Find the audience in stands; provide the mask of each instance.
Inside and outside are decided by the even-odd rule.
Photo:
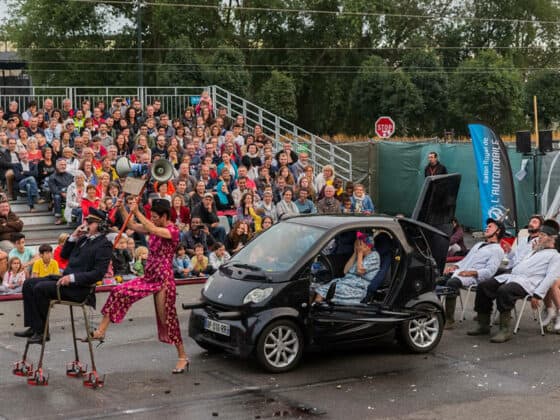
[[[39,274],[56,264],[62,271],[67,263],[59,254],[67,238],[66,234],[61,235],[54,252],[44,244],[37,260],[25,245],[25,237],[11,237],[23,230],[23,223],[10,208],[9,199],[14,199],[20,191],[32,212],[37,204],[47,200],[58,225],[79,225],[92,208],[107,211],[116,231],[124,222],[114,208],[121,193],[124,179],[119,179],[115,169],[116,158],[126,156],[136,163],[149,164],[159,158],[168,159],[174,167],[172,180],[160,184],[149,182],[141,204],[149,213],[151,199],[157,196],[172,201],[172,220],[179,227],[182,246],[176,257],[189,262],[181,271],[181,276],[207,274],[213,272],[253,236],[283,219],[301,214],[341,213],[344,198],[350,199],[352,213],[373,213],[374,206],[362,187],[345,197],[343,185],[331,165],[325,165],[317,178],[308,150],[286,141],[279,144],[257,124],[252,124],[241,115],[229,116],[225,107],[214,108],[210,95],[205,91],[203,101],[195,108],[187,106],[180,115],[169,115],[159,99],[143,105],[138,99],[117,97],[106,103],[99,101],[93,106],[88,98],[75,105],[68,99],[57,102],[49,98],[21,106],[15,100],[6,114],[6,126],[0,128],[0,185],[9,196],[0,200],[0,249],[9,253],[14,247],[13,238],[19,243],[14,255],[18,255],[25,270],[35,261]],[[146,237],[126,230],[130,237],[117,244],[111,265],[114,275],[141,275],[147,254]],[[127,194],[125,200],[128,205],[133,197]],[[26,112],[21,116],[18,110],[24,108]]]

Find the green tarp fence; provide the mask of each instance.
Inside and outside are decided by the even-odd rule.
[[[473,151],[471,143],[445,143],[423,142],[406,143],[392,142],[373,142],[372,145],[365,143],[348,143],[341,145],[353,154],[353,179],[364,180],[374,194],[378,211],[389,214],[401,213],[409,216],[414,208],[418,194],[424,181],[424,168],[427,163],[427,154],[431,151],[436,151],[449,172],[457,172],[463,175],[458,199],[456,215],[462,224],[476,230],[481,230],[479,192]],[[514,147],[508,146],[508,152],[512,168],[516,195],[518,222],[518,226],[524,226],[529,216],[534,213],[533,161],[529,158],[526,177],[520,181],[514,176],[521,167],[521,162],[524,156],[516,152]],[[558,152],[556,151],[538,158],[539,180],[539,191],[541,191],[546,181],[552,159]],[[560,164],[552,173],[549,199],[550,203],[560,184]],[[369,176],[371,172],[373,185],[369,186]]]

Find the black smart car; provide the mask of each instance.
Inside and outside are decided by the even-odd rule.
[[[255,238],[207,280],[199,303],[183,304],[184,309],[192,309],[189,325],[189,335],[202,347],[209,350],[222,349],[242,357],[254,355],[263,367],[272,372],[288,371],[296,366],[304,351],[336,346],[354,346],[368,344],[382,336],[395,332],[398,339],[413,352],[424,353],[436,347],[442,337],[444,318],[441,303],[434,291],[436,278],[443,268],[448,246],[449,222],[454,213],[460,178],[458,174],[427,177],[412,218],[381,216],[330,216],[324,215],[295,217],[277,224]],[[335,304],[331,299],[336,289],[331,286],[325,303],[311,304],[314,286],[343,276],[343,267],[353,251],[353,242],[358,231],[380,238],[382,234],[386,245],[380,259],[384,277],[381,286],[361,303],[350,305]]]

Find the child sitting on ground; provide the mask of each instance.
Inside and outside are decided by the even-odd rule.
[[[9,259],[8,266],[8,271],[4,274],[2,284],[0,287],[0,294],[8,294],[21,293],[21,289],[26,277],[22,262],[18,257],[13,257]]]
[[[196,243],[194,246],[194,255],[191,260],[192,268],[192,276],[198,276],[202,275],[209,274],[211,270],[211,266],[209,266],[208,259],[204,254],[204,246],[200,243]]]
[[[67,239],[68,239],[69,235],[68,233],[61,233],[58,238],[58,243],[55,249],[54,248],[53,256],[54,260],[56,260],[58,264],[58,266],[61,272],[65,269],[68,263],[68,260],[61,257],[61,253],[63,246]]]
[[[179,244],[176,251],[176,254],[173,260],[173,269],[175,277],[183,279],[189,276],[192,270],[192,266],[191,261],[186,252],[186,246],[182,244]]]
[[[225,245],[220,242],[216,242],[212,247],[212,251],[209,256],[209,263],[212,268],[213,272],[217,270],[220,266],[226,262],[231,258],[230,254],[226,250]]]
[[[144,275],[145,266],[148,256],[149,251],[147,247],[141,246],[135,250],[135,259],[133,265],[133,271],[135,275],[140,276]]]
[[[32,270],[32,278],[41,277],[45,277],[51,275],[59,275],[60,273],[59,267],[57,261],[52,258],[52,253],[53,251],[51,246],[47,244],[42,244],[39,248],[39,253],[40,257],[34,262]]]

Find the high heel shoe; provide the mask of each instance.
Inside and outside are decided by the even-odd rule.
[[[98,341],[97,347],[101,346],[104,343],[105,339],[105,334],[101,334],[98,330],[95,330],[90,333],[88,338],[81,339],[82,342],[94,341]]]
[[[190,360],[187,358],[180,358],[177,360],[182,361],[186,361],[186,363],[184,367],[179,369],[177,368],[176,368],[172,370],[172,374],[181,374],[185,372],[185,369],[188,373],[190,366]]]

